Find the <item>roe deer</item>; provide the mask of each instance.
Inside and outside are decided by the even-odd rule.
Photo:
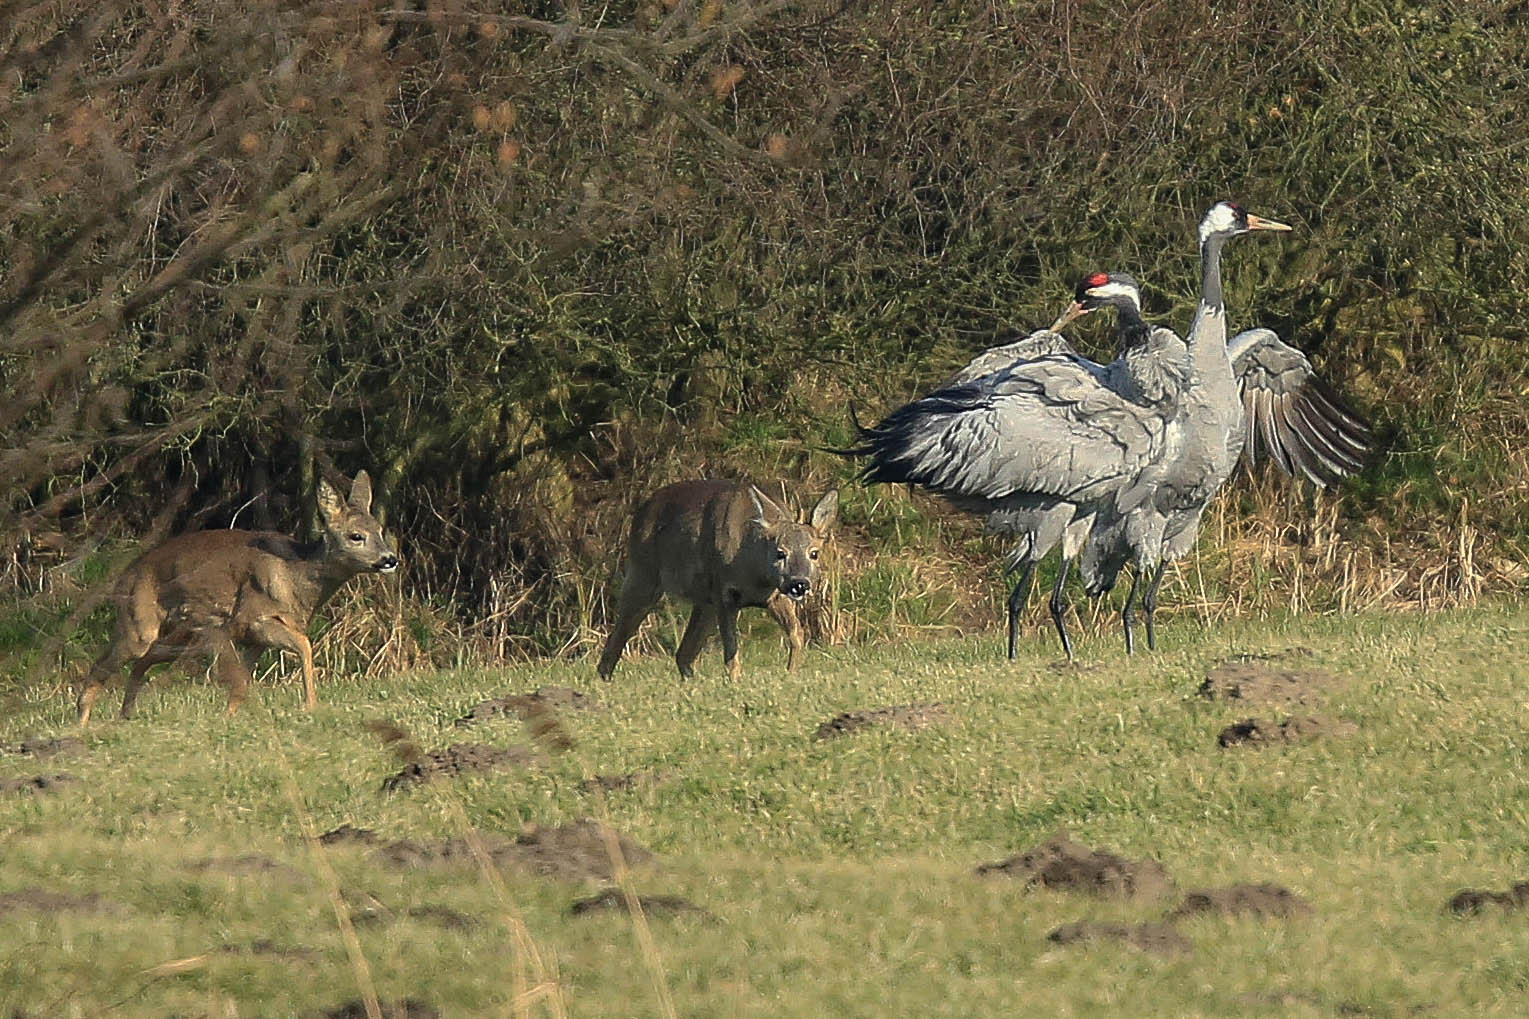
[[[121,716],[128,719],[149,669],[195,650],[213,656],[218,677],[228,689],[228,714],[234,713],[245,698],[258,655],[267,647],[291,651],[301,656],[307,709],[317,704],[312,651],[306,631],[313,614],[344,582],[365,571],[388,573],[399,567],[399,557],[384,538],[380,523],[370,515],[371,485],[364,469],[355,476],[347,503],[330,483],[320,479],[316,498],[324,536],[313,543],[302,543],[281,533],[240,530],[209,530],[175,536],[141,556],[121,575],[113,595],[118,611],[111,644],[90,670],[77,702],[80,726],[88,725],[94,701],[127,662],[134,662],[124,692]]]
[[[736,617],[743,606],[765,607],[785,631],[791,644],[788,668],[794,672],[805,640],[792,603],[808,595],[818,574],[821,546],[836,519],[839,493],[832,489],[817,503],[806,522],[798,522],[754,485],[735,481],[690,481],[667,486],[650,497],[634,515],[616,619],[597,668],[601,678],[610,679],[625,646],[664,593],[690,601],[694,607],[675,657],[681,677],[690,678],[704,639],[714,624],[721,632],[726,666],[733,681],[741,678]]]

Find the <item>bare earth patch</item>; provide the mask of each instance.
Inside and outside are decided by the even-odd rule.
[[[380,1009],[383,1019],[440,1019],[442,1013],[434,1006],[416,999],[403,999],[390,1002],[386,1001],[380,1002]],[[323,1012],[324,1019],[367,1019],[368,1014],[365,1003],[360,1000],[353,1000]]]
[[[81,740],[73,737],[47,738],[36,737],[24,739],[14,747],[14,753],[32,756],[40,759],[58,756],[72,756],[84,751],[84,745]]]
[[[1194,890],[1187,892],[1184,901],[1168,914],[1170,918],[1206,913],[1216,913],[1224,915],[1250,915],[1262,918],[1288,918],[1313,913],[1313,908],[1309,902],[1285,887],[1270,883],[1232,885],[1224,888]]]
[[[1154,954],[1168,955],[1186,952],[1192,948],[1192,943],[1174,927],[1166,923],[1147,923],[1134,925],[1079,922],[1059,926],[1048,934],[1048,940],[1065,945],[1083,942],[1107,940],[1121,941],[1141,950]]]
[[[55,792],[60,785],[77,782],[77,777],[67,773],[59,773],[51,775],[40,775],[15,779],[0,779],[0,794]]]
[[[608,792],[625,791],[650,788],[669,780],[673,775],[673,771],[668,769],[637,771],[614,775],[598,774],[581,782],[580,789],[587,794],[600,790]]]
[[[526,719],[547,711],[590,710],[597,706],[597,702],[590,696],[580,691],[560,686],[541,687],[533,693],[508,695],[503,697],[482,701],[454,723],[458,726],[469,726],[485,720],[506,715],[511,715]]]
[[[481,832],[478,837],[492,863],[562,880],[611,879],[613,870],[604,835],[597,821],[585,818],[569,824],[550,827],[530,827],[513,841]],[[354,843],[370,847],[394,865],[415,867],[439,864],[471,864],[474,853],[465,839],[450,839],[433,842],[410,840],[385,841],[371,831],[346,825],[319,837],[324,844]],[[654,858],[651,852],[622,834],[613,833],[628,868],[643,866]]]
[[[1216,666],[1207,676],[1197,692],[1208,699],[1274,705],[1314,704],[1346,685],[1347,681],[1322,670],[1281,668],[1250,661],[1229,661]]]
[[[432,751],[383,781],[382,788],[383,792],[391,792],[440,777],[454,778],[464,774],[489,772],[508,767],[527,767],[540,762],[544,759],[538,752],[524,745],[514,745],[506,748],[474,743],[452,744],[443,750]]]
[[[123,906],[94,893],[80,895],[37,888],[28,888],[0,894],[0,915],[15,911],[123,913]]]
[[[845,712],[821,724],[816,731],[815,738],[819,740],[833,738],[872,727],[889,727],[917,730],[936,723],[943,723],[949,720],[951,714],[942,702],[919,703]]]
[[[1500,892],[1487,890],[1463,889],[1452,896],[1446,906],[1450,911],[1459,915],[1477,915],[1489,907],[1496,906],[1511,911],[1529,907],[1529,882],[1517,882],[1506,892]]]
[[[479,922],[475,918],[446,906],[430,905],[411,907],[401,912],[393,911],[379,905],[356,911],[352,914],[352,922],[358,926],[393,924],[404,917],[433,924],[444,929],[467,930],[477,926]]]
[[[279,879],[291,885],[305,885],[311,882],[307,874],[291,866],[264,855],[251,853],[233,857],[214,857],[184,864],[186,870],[201,873],[217,873],[239,877],[259,877],[266,880]]]
[[[709,911],[681,897],[665,895],[640,895],[636,898],[642,911],[649,915],[699,914],[707,918],[715,919]],[[619,888],[607,888],[592,896],[572,902],[569,913],[577,915],[606,911],[629,911],[628,904],[624,895]]]
[[[1218,744],[1223,748],[1238,746],[1260,746],[1305,742],[1323,738],[1347,736],[1358,732],[1358,726],[1351,722],[1319,716],[1292,716],[1277,723],[1257,718],[1249,718],[1225,727],[1218,736]]]
[[[1065,832],[1060,832],[1045,843],[1003,861],[979,866],[975,873],[984,876],[1008,876],[1023,879],[1027,889],[1039,886],[1051,889],[1081,892],[1107,898],[1155,898],[1164,896],[1172,890],[1173,882],[1162,865],[1153,859],[1131,860],[1103,850],[1093,850],[1072,841]]]

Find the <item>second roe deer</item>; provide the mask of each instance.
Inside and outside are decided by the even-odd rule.
[[[87,675],[77,703],[79,723],[87,726],[95,699],[128,661],[133,663],[124,693],[121,716],[128,719],[149,670],[193,651],[212,655],[218,677],[228,690],[230,715],[245,698],[257,658],[265,648],[288,650],[301,656],[307,709],[317,704],[311,643],[305,632],[314,613],[343,584],[362,572],[389,573],[397,569],[400,559],[383,535],[381,525],[369,512],[372,498],[370,479],[364,470],[355,475],[348,502],[324,479],[318,482],[317,503],[323,534],[319,540],[304,544],[282,533],[241,530],[208,530],[175,536],[141,556],[121,575],[114,592],[117,616],[111,643]]]
[[[598,666],[599,676],[609,680],[628,641],[664,593],[693,603],[693,610],[675,657],[681,677],[690,678],[702,645],[713,625],[720,630],[729,677],[739,680],[737,615],[743,606],[765,607],[787,633],[791,648],[787,668],[794,671],[806,639],[792,604],[807,596],[818,578],[821,548],[837,516],[838,492],[833,489],[821,498],[805,521],[798,521],[751,483],[733,481],[687,481],[668,486],[653,494],[634,514],[616,618]]]

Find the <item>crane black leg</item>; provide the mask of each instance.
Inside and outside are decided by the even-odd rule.
[[[1065,615],[1067,604],[1064,594],[1064,585],[1070,570],[1071,560],[1064,557],[1061,561],[1059,573],[1050,601],[1051,614],[1069,663],[1073,661],[1072,644],[1065,625]]]
[[[1155,651],[1156,647],[1154,623],[1154,616],[1157,605],[1159,587],[1163,580],[1166,568],[1166,561],[1158,563],[1145,595],[1143,605],[1146,623],[1147,641],[1149,650]]]
[[[1124,630],[1126,648],[1128,655],[1134,654],[1134,636],[1135,604],[1141,577],[1141,571],[1137,570],[1133,572],[1132,582],[1122,612],[1122,619]]]
[[[1018,628],[1018,620],[1032,588],[1036,563],[1032,561],[1026,561],[1020,579],[1012,590],[1008,602],[1008,657],[1011,661],[1016,657]]]

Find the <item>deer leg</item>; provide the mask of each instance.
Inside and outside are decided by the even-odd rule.
[[[159,640],[134,663],[125,686],[120,716],[124,719],[131,718],[134,711],[136,700],[146,680],[148,672],[157,665],[173,661],[185,652],[189,635],[179,633]]]
[[[805,633],[796,609],[796,604],[789,598],[777,591],[766,601],[766,609],[785,632],[790,646],[788,658],[788,672],[795,672],[798,666],[799,658],[805,647]]]
[[[730,679],[736,683],[742,680],[742,669],[738,654],[739,640],[737,622],[739,609],[737,605],[725,604],[718,611],[718,625],[723,643],[724,659]]]
[[[315,674],[311,643],[306,634],[294,624],[292,620],[271,615],[259,618],[248,628],[246,639],[255,646],[254,657],[258,657],[258,647],[269,647],[292,652],[300,656],[303,671],[305,708],[312,711],[317,705]],[[252,662],[245,670],[252,672]]]
[[[657,604],[660,593],[656,587],[643,588],[629,580],[624,582],[618,606],[617,619],[607,638],[596,670],[601,679],[609,680],[618,664],[626,645],[635,634],[643,621]]]
[[[689,679],[693,678],[693,666],[716,619],[714,607],[701,601],[693,606],[692,613],[676,653],[676,664],[682,678]]]
[[[144,636],[132,633],[125,627],[119,627],[108,647],[93,665],[86,678],[77,699],[78,722],[82,729],[88,725],[94,704],[108,682],[119,674],[121,669],[128,661],[137,659],[148,654],[154,642],[154,635]]]
[[[227,689],[229,701],[227,711],[228,716],[235,714],[247,695],[252,675],[227,632],[221,629],[215,629],[207,633],[208,646],[214,658],[214,667],[219,679]]]

